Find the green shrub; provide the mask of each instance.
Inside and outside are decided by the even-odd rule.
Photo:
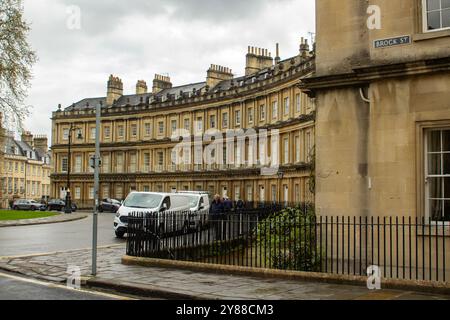
[[[270,268],[287,270],[304,271],[320,271],[321,259],[322,255],[317,243],[315,228],[316,219],[313,206],[297,206],[299,207],[285,209],[268,217],[259,223],[257,230],[257,235],[258,245],[264,249],[267,262]]]

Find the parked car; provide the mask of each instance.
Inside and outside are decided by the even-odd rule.
[[[99,207],[99,212],[109,212],[116,213],[121,206],[121,202],[117,200],[113,199],[103,199],[100,204]]]
[[[137,213],[152,214],[157,213],[157,218],[154,222],[159,232],[170,233],[189,227],[190,202],[193,200],[187,195],[172,193],[131,192],[117,212],[114,222],[114,230],[117,238],[121,238],[128,232],[128,224],[129,214],[134,212]],[[169,222],[169,218],[175,219]]]
[[[45,205],[41,204],[34,200],[22,200],[22,199],[14,202],[12,207],[14,211],[15,210],[29,210],[33,211],[40,210],[45,210]]]
[[[52,211],[64,211],[66,205],[64,200],[58,199],[54,199],[50,201],[49,201],[47,206],[47,210]],[[71,204],[72,210],[73,212],[77,211],[77,206],[73,201]]]

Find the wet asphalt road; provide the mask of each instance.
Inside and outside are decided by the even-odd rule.
[[[63,286],[55,286],[55,285],[42,282],[19,278],[14,276],[10,277],[9,275],[0,273],[0,300],[110,300],[121,299],[120,297],[116,297],[90,291],[79,291],[68,289]]]
[[[92,246],[92,213],[88,218],[77,221],[53,224],[15,227],[0,228],[0,256],[12,256],[33,254],[89,248]],[[102,246],[116,244],[125,243],[125,240],[116,239],[114,234],[113,227],[114,214],[110,213],[100,213],[98,223],[98,245]]]

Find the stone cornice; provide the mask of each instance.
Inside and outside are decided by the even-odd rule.
[[[450,57],[444,57],[446,58],[441,58],[421,60],[410,62],[383,65],[365,66],[354,68],[352,72],[348,73],[322,76],[317,76],[301,79],[299,87],[305,91],[315,91],[323,89],[364,85],[374,81],[391,78],[429,74],[440,72],[446,72],[450,71]]]
[[[103,182],[111,181],[118,182],[134,182],[140,180],[152,180],[156,179],[163,180],[170,180],[183,178],[190,179],[193,177],[196,179],[211,179],[231,177],[250,177],[259,176],[269,178],[277,177],[277,175],[271,176],[261,176],[261,168],[239,168],[237,169],[216,170],[210,171],[205,170],[197,171],[180,171],[172,172],[150,173],[124,173],[120,174],[116,173],[108,174],[100,174],[100,180]],[[278,169],[286,175],[300,171],[305,171],[310,170],[311,166],[308,162],[294,165],[282,166]],[[87,182],[93,182],[93,174],[72,174],[70,179],[74,182],[78,181]],[[63,173],[53,173],[51,177],[52,182],[65,182],[67,178],[67,175]]]

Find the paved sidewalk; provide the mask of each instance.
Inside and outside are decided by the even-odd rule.
[[[441,300],[449,300],[450,296],[392,290],[370,291],[363,287],[357,286],[262,278],[244,276],[222,275],[173,269],[139,267],[141,266],[126,266],[121,264],[121,257],[126,253],[123,245],[100,248],[98,260],[98,276],[87,283],[120,291],[126,290],[161,297],[201,299],[225,299],[234,300],[239,299],[284,300],[342,300],[375,299],[398,300],[402,299]],[[89,277],[90,272],[91,250],[78,250],[74,251],[24,257],[0,258],[0,269],[15,272],[35,278],[58,282],[66,282],[68,266],[79,266],[83,276]]]
[[[86,218],[88,214],[80,212],[79,213],[69,214],[61,214],[49,217],[32,219],[12,220],[0,221],[0,227],[11,227],[22,226],[35,225],[46,224],[59,223],[80,220]]]

